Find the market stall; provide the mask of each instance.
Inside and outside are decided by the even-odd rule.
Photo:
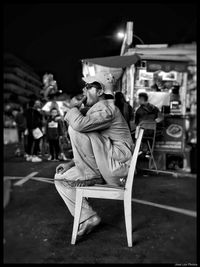
[[[126,95],[126,99],[135,107],[137,107],[137,96],[142,90],[149,94],[149,102],[157,106],[162,113],[164,118],[162,122],[157,125],[158,132],[155,144],[154,154],[157,164],[159,170],[180,170],[191,171],[191,151],[190,138],[195,135],[196,105],[196,66],[195,55],[196,51],[194,45],[192,49],[176,48],[148,49],[135,49],[126,53],[129,55],[137,52],[141,59],[133,66],[131,66],[124,72],[122,88],[122,92]]]
[[[164,120],[157,125],[157,134],[154,153],[157,164],[159,170],[185,170],[190,171],[191,168],[190,159],[191,146],[189,144],[189,138],[195,140],[196,126],[195,122],[196,120],[196,45],[191,47],[181,47],[169,48],[165,46],[160,49],[154,46],[154,49],[130,49],[125,55],[121,56],[87,59],[83,60],[83,76],[93,75],[97,72],[102,71],[110,72],[118,78],[118,85],[115,89],[116,91],[120,90],[125,96],[127,101],[135,108],[137,107],[137,97],[139,93],[143,91],[148,93],[149,97],[149,102],[157,106],[163,114]]]

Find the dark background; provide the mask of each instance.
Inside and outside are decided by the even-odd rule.
[[[191,2],[188,4],[148,4],[144,3],[140,4],[79,4],[81,3],[69,4],[8,4],[4,5],[4,51],[12,53],[23,60],[28,64],[32,66],[41,77],[45,72],[49,72],[53,73],[60,89],[66,92],[70,93],[78,91],[81,85],[81,80],[82,72],[80,60],[84,58],[119,55],[121,47],[122,41],[116,39],[115,35],[120,30],[125,29],[127,20],[134,21],[134,32],[143,40],[145,44],[162,43],[174,44],[179,43],[189,43],[196,40],[196,18],[197,8],[195,4]],[[138,40],[134,38],[134,44],[139,44]]]

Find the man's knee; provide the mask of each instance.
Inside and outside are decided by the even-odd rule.
[[[54,181],[61,179],[61,177],[62,175],[58,173],[55,173],[54,177]]]
[[[54,178],[54,183],[57,189],[62,185],[62,182],[64,178],[64,175],[59,173],[55,173]]]
[[[70,126],[69,126],[68,130],[70,138],[71,141],[76,144],[82,144],[84,142],[90,142],[90,139],[88,133],[85,133],[79,132],[75,130]]]

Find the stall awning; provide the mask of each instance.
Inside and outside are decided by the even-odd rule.
[[[180,72],[186,72],[187,70],[188,62],[192,60],[187,57],[188,56],[182,55],[157,55],[153,54],[153,55],[148,54],[144,55],[145,54],[139,54],[140,58],[145,61],[147,62],[147,71],[150,72],[154,72],[160,70],[164,71],[165,72],[175,71]]]
[[[106,67],[115,68],[125,68],[130,66],[136,63],[141,60],[147,62],[147,71],[150,72],[154,72],[160,70],[167,72],[172,71],[183,72],[187,71],[187,68],[188,64],[191,60],[191,59],[185,56],[181,55],[146,55],[140,54],[134,53],[136,54],[122,56],[118,56],[106,57],[97,58],[83,59],[82,62],[86,62]]]
[[[160,70],[166,72],[176,71],[179,72],[187,72],[187,68],[188,64],[187,62],[167,61],[162,61],[150,60],[152,61],[147,61],[147,72],[154,72]]]
[[[123,68],[128,67],[134,64],[141,59],[140,58],[137,54],[133,54],[135,55],[123,56],[119,56],[105,57],[97,58],[83,59],[82,62],[88,62],[94,64],[103,66],[113,68]]]

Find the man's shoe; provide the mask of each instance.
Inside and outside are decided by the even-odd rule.
[[[42,160],[42,159],[36,156],[33,156],[32,158],[32,162],[41,162]]]
[[[26,161],[32,161],[32,156],[31,155],[27,155],[26,157]]]
[[[53,160],[53,157],[50,155],[47,160],[49,161]]]
[[[99,223],[100,225],[101,219],[98,215],[95,215],[93,216],[84,222],[80,224],[80,227],[77,235],[80,236],[84,236],[82,235],[86,234],[90,233]]]
[[[69,159],[64,155],[66,154],[62,153],[60,155],[60,159],[66,161]]]
[[[150,152],[146,152],[145,156],[146,158],[150,158],[151,156]]]

